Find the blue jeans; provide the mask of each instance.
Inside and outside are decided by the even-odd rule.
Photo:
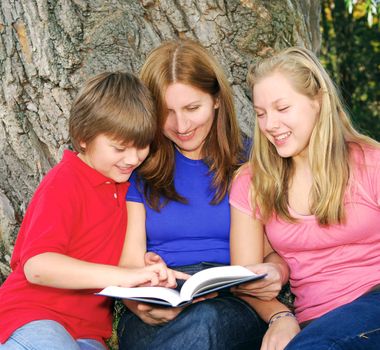
[[[153,326],[146,324],[127,309],[118,323],[119,350],[143,350],[147,349],[162,350],[194,349],[201,350],[227,350],[260,349],[262,338],[267,328],[266,323],[262,321],[253,309],[243,301],[229,293],[225,293],[217,297],[193,304],[187,307],[173,320],[163,325]],[[206,263],[178,268],[177,269],[191,274],[211,265]]]
[[[101,343],[93,339],[73,339],[72,337],[60,323],[50,320],[40,320],[36,321],[32,321],[17,329],[5,343],[0,345],[0,350],[106,350],[105,346]]]
[[[308,324],[287,346],[286,350],[380,350],[380,291],[375,291],[366,294],[351,302],[335,309]]]

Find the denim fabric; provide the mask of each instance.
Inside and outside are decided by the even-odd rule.
[[[5,344],[0,344],[0,350],[106,350],[103,344],[93,339],[73,339],[72,337],[60,323],[49,320],[41,320],[28,323],[15,331]]]
[[[376,291],[365,294],[352,302],[337,308],[308,324],[287,346],[286,350],[380,350],[380,291]]]
[[[187,306],[174,320],[161,326],[151,326],[141,321],[138,317],[128,310],[123,315],[118,325],[119,350],[143,350],[147,349],[162,350],[186,349],[209,350],[221,350],[260,349],[262,338],[267,328],[266,323],[262,321],[252,308],[248,304],[229,293],[223,293],[218,297]],[[175,268],[191,274],[205,268],[216,265],[206,263]]]

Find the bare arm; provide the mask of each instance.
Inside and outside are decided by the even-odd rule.
[[[141,284],[148,283],[152,285],[156,285],[168,278],[168,274],[165,264],[160,264],[152,265],[148,268],[140,268],[128,269],[116,266],[92,263],[73,258],[62,254],[47,252],[35,256],[29,259],[24,266],[24,272],[27,279],[30,283],[56,288],[69,289],[94,289],[103,288],[110,285],[129,287],[135,286]]]
[[[26,277],[30,283],[58,288],[69,289],[92,289],[103,288],[110,285],[129,287],[145,284],[154,285],[163,284],[171,286],[175,285],[175,277],[173,272],[167,268],[164,262],[146,267],[144,263],[145,243],[145,233],[139,240],[135,237],[129,237],[129,242],[136,242],[136,245],[129,244],[132,246],[124,245],[119,267],[110,265],[98,264],[80,260],[61,254],[49,252],[37,255],[29,259],[24,266],[24,270]],[[145,211],[142,204],[131,203],[133,208],[131,210],[133,214],[133,209],[140,210],[141,216],[141,206],[144,211],[142,220],[145,226]],[[128,229],[127,236],[131,226],[134,227],[134,221],[128,222]],[[141,222],[136,220],[137,224]],[[124,267],[129,264],[128,268]],[[125,251],[128,247],[129,251]]]
[[[136,267],[136,266],[140,267],[145,266],[144,257],[146,250],[146,231],[145,227],[146,213],[144,205],[141,203],[127,201],[126,206],[127,204],[128,222],[126,236],[124,244],[122,253],[119,264],[121,266]]]
[[[275,298],[280,290],[282,285],[288,278],[288,269],[284,261],[276,254],[274,254],[268,242],[265,242],[264,235],[264,228],[262,222],[236,208],[231,207],[231,231],[230,235],[231,245],[231,264],[237,264],[246,266],[256,273],[267,273],[267,277],[263,280],[246,284],[234,289],[235,294],[252,306],[263,320],[269,322],[270,318],[276,313],[282,311],[289,311],[289,309]],[[297,322],[294,318],[284,317],[274,322],[268,330],[263,341],[262,350],[283,349],[286,345],[299,331],[299,327]],[[261,248],[262,255],[267,254],[266,263],[261,263],[259,252]]]
[[[146,214],[144,205],[142,203],[128,202],[127,200],[128,220],[128,226],[122,255],[120,261],[120,265],[130,267],[145,266],[145,262],[144,258],[146,253],[146,230],[145,226]],[[129,300],[123,300],[124,304],[144,322],[151,325],[158,325],[168,322],[176,317],[181,312],[182,308],[161,308]],[[172,287],[176,284],[174,279],[172,285],[168,284],[167,287]],[[183,278],[184,274],[181,276],[177,273],[177,278]],[[161,261],[163,264],[163,259],[157,259],[157,261]]]

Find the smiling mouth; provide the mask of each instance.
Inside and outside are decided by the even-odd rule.
[[[276,136],[273,136],[275,141],[282,141],[289,137],[291,134],[291,132],[287,132]]]
[[[134,169],[134,167],[123,167],[117,166],[117,167],[122,174],[128,174],[132,173],[132,172]]]
[[[194,135],[195,131],[196,130],[192,130],[192,131],[185,133],[180,133],[176,132],[177,137],[181,140],[185,141],[189,139]]]
[[[191,131],[186,133],[181,133],[177,132],[178,135],[183,136],[190,136],[193,132],[194,134],[194,130]]]

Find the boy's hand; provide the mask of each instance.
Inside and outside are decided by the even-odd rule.
[[[163,259],[157,254],[153,252],[146,252],[144,258],[145,266],[151,266],[158,263],[158,264],[162,264],[166,265]],[[169,272],[170,273],[174,273],[175,280],[176,279],[187,280],[190,276],[188,274],[174,270],[168,268]],[[164,282],[157,285],[158,286],[168,287],[171,288],[175,288],[177,284],[173,285],[167,285],[164,280]]]
[[[124,269],[128,276],[122,286],[128,287],[145,286],[160,286],[170,288],[174,288],[177,286],[176,279],[188,279],[190,276],[184,273],[176,271],[170,269],[163,263],[160,263],[152,265],[146,266],[142,268]]]
[[[158,263],[164,263],[165,265],[165,261],[157,254],[153,252],[146,252],[144,256],[144,261],[146,266],[151,265]]]

